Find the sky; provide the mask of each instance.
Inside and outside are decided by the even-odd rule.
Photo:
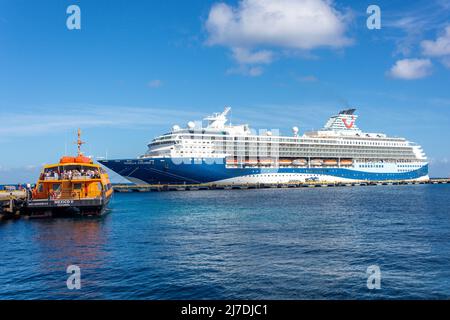
[[[330,116],[347,107],[355,107],[360,117],[358,125],[362,130],[403,137],[422,145],[430,161],[430,176],[450,177],[450,0],[405,1],[401,0],[378,1],[304,0],[165,1],[83,0],[0,0],[0,183],[33,182],[42,164],[55,162],[65,153],[75,153],[76,129],[82,128],[85,153],[94,157],[133,158],[145,153],[147,143],[153,138],[168,131],[175,123],[182,126],[231,105],[233,123],[248,123],[254,129],[277,129],[289,136],[294,125],[302,132],[321,128]],[[381,29],[368,29],[368,5],[378,5],[381,15]],[[69,29],[66,22],[73,12],[66,12],[70,4],[80,7],[80,29]]]

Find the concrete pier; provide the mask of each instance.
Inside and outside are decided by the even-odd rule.
[[[368,186],[377,186],[406,185],[429,184],[450,184],[450,178],[437,178],[426,181],[366,181],[344,182],[337,183],[324,181],[316,182],[300,182],[296,183],[292,182],[286,183],[278,183],[270,184],[266,183],[250,184],[219,184],[215,183],[199,184],[166,185],[161,184],[155,185],[149,185],[119,184],[112,186],[116,192],[141,192],[164,191],[188,191],[211,190],[240,190],[255,189],[278,188],[292,188],[319,187],[323,188],[328,187],[345,187]]]
[[[24,204],[27,200],[28,196],[26,190],[14,190],[12,191],[0,191],[0,220],[11,218],[16,218],[20,216],[20,211]]]

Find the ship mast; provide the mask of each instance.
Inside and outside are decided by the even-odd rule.
[[[78,156],[83,156],[83,153],[81,151],[81,146],[86,143],[82,141],[81,138],[81,129],[78,129],[78,139],[76,143],[77,143],[78,149]]]

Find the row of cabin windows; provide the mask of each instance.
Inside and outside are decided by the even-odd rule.
[[[385,166],[383,165],[360,165],[361,168],[382,168]]]

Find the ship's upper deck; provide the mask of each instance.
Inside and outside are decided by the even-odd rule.
[[[259,135],[255,130],[251,129],[248,124],[236,125],[227,124],[228,121],[227,116],[232,108],[226,107],[223,113],[216,113],[205,118],[206,126],[199,122],[190,121],[184,129],[175,124],[172,128],[171,132],[162,135],[153,140],[153,142],[157,141],[166,140],[176,135],[192,134],[197,135],[213,136],[217,135],[222,136],[266,136],[276,138],[287,138],[291,137],[300,138],[338,138],[369,139],[397,141],[404,141],[404,138],[393,137],[389,137],[385,134],[379,133],[366,133],[359,129],[356,123],[358,117],[355,113],[356,109],[350,109],[344,110],[335,115],[330,117],[322,129],[314,131],[306,132],[300,137],[298,127],[292,127],[293,136],[283,136],[274,132],[266,130],[260,130]]]
[[[216,157],[227,157],[242,154],[250,155],[255,154],[259,156],[268,148],[280,156],[294,157],[307,155],[322,157],[336,157],[395,159],[426,159],[425,154],[420,146],[403,138],[389,137],[380,133],[366,133],[359,129],[356,124],[357,117],[352,109],[344,110],[331,117],[322,129],[299,135],[299,129],[294,126],[292,136],[282,136],[276,131],[262,130],[258,133],[247,125],[227,125],[227,118],[230,108],[226,108],[223,113],[217,113],[205,118],[206,125],[190,121],[185,129],[176,125],[172,127],[172,131],[156,138],[148,144],[148,151],[140,158],[165,157],[195,157],[199,158]]]

